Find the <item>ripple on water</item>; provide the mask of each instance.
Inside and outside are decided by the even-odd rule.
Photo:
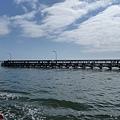
[[[0,111],[6,116],[6,120],[119,120],[120,118],[119,111],[120,113],[120,102],[119,98],[120,94],[120,79],[119,81],[120,72],[105,71],[89,70],[77,70],[79,69],[74,70],[62,69],[58,70],[54,69],[54,70],[48,69],[50,70],[40,69],[9,69],[1,69],[0,74]]]

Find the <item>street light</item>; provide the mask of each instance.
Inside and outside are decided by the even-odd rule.
[[[52,51],[55,53],[55,59],[57,62],[57,52],[56,51]]]
[[[11,61],[11,53],[6,53],[9,54],[10,58]]]

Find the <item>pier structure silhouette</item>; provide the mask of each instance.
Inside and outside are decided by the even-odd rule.
[[[115,67],[119,69],[120,69],[120,59],[113,59],[109,60],[105,59],[107,60],[6,60],[1,63],[1,66],[6,67],[10,67],[17,68],[15,67],[22,68],[75,68],[75,69],[79,68],[84,69],[88,68],[93,69],[97,67],[97,68],[102,69],[105,67],[109,69],[110,70],[112,70],[113,67]]]

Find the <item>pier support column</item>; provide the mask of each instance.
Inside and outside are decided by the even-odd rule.
[[[108,70],[112,70],[112,66],[107,67],[110,69]]]
[[[82,69],[85,69],[86,68],[86,64],[84,62],[82,65]]]
[[[119,67],[119,72],[120,70],[120,65]]]
[[[112,71],[112,64],[110,63],[108,67],[110,71],[111,69]]]
[[[99,70],[102,70],[102,66],[98,67],[101,69]]]
[[[103,66],[101,63],[99,67],[101,71]]]
[[[93,69],[94,68],[94,64],[92,63],[90,63],[90,68]]]
[[[109,67],[109,70],[112,70],[112,67]]]

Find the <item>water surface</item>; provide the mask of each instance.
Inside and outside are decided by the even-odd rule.
[[[28,68],[30,69],[24,68],[8,68],[0,67],[0,112],[4,114],[7,120],[119,120],[120,118],[120,72],[118,71],[91,70],[71,69],[40,69]]]

